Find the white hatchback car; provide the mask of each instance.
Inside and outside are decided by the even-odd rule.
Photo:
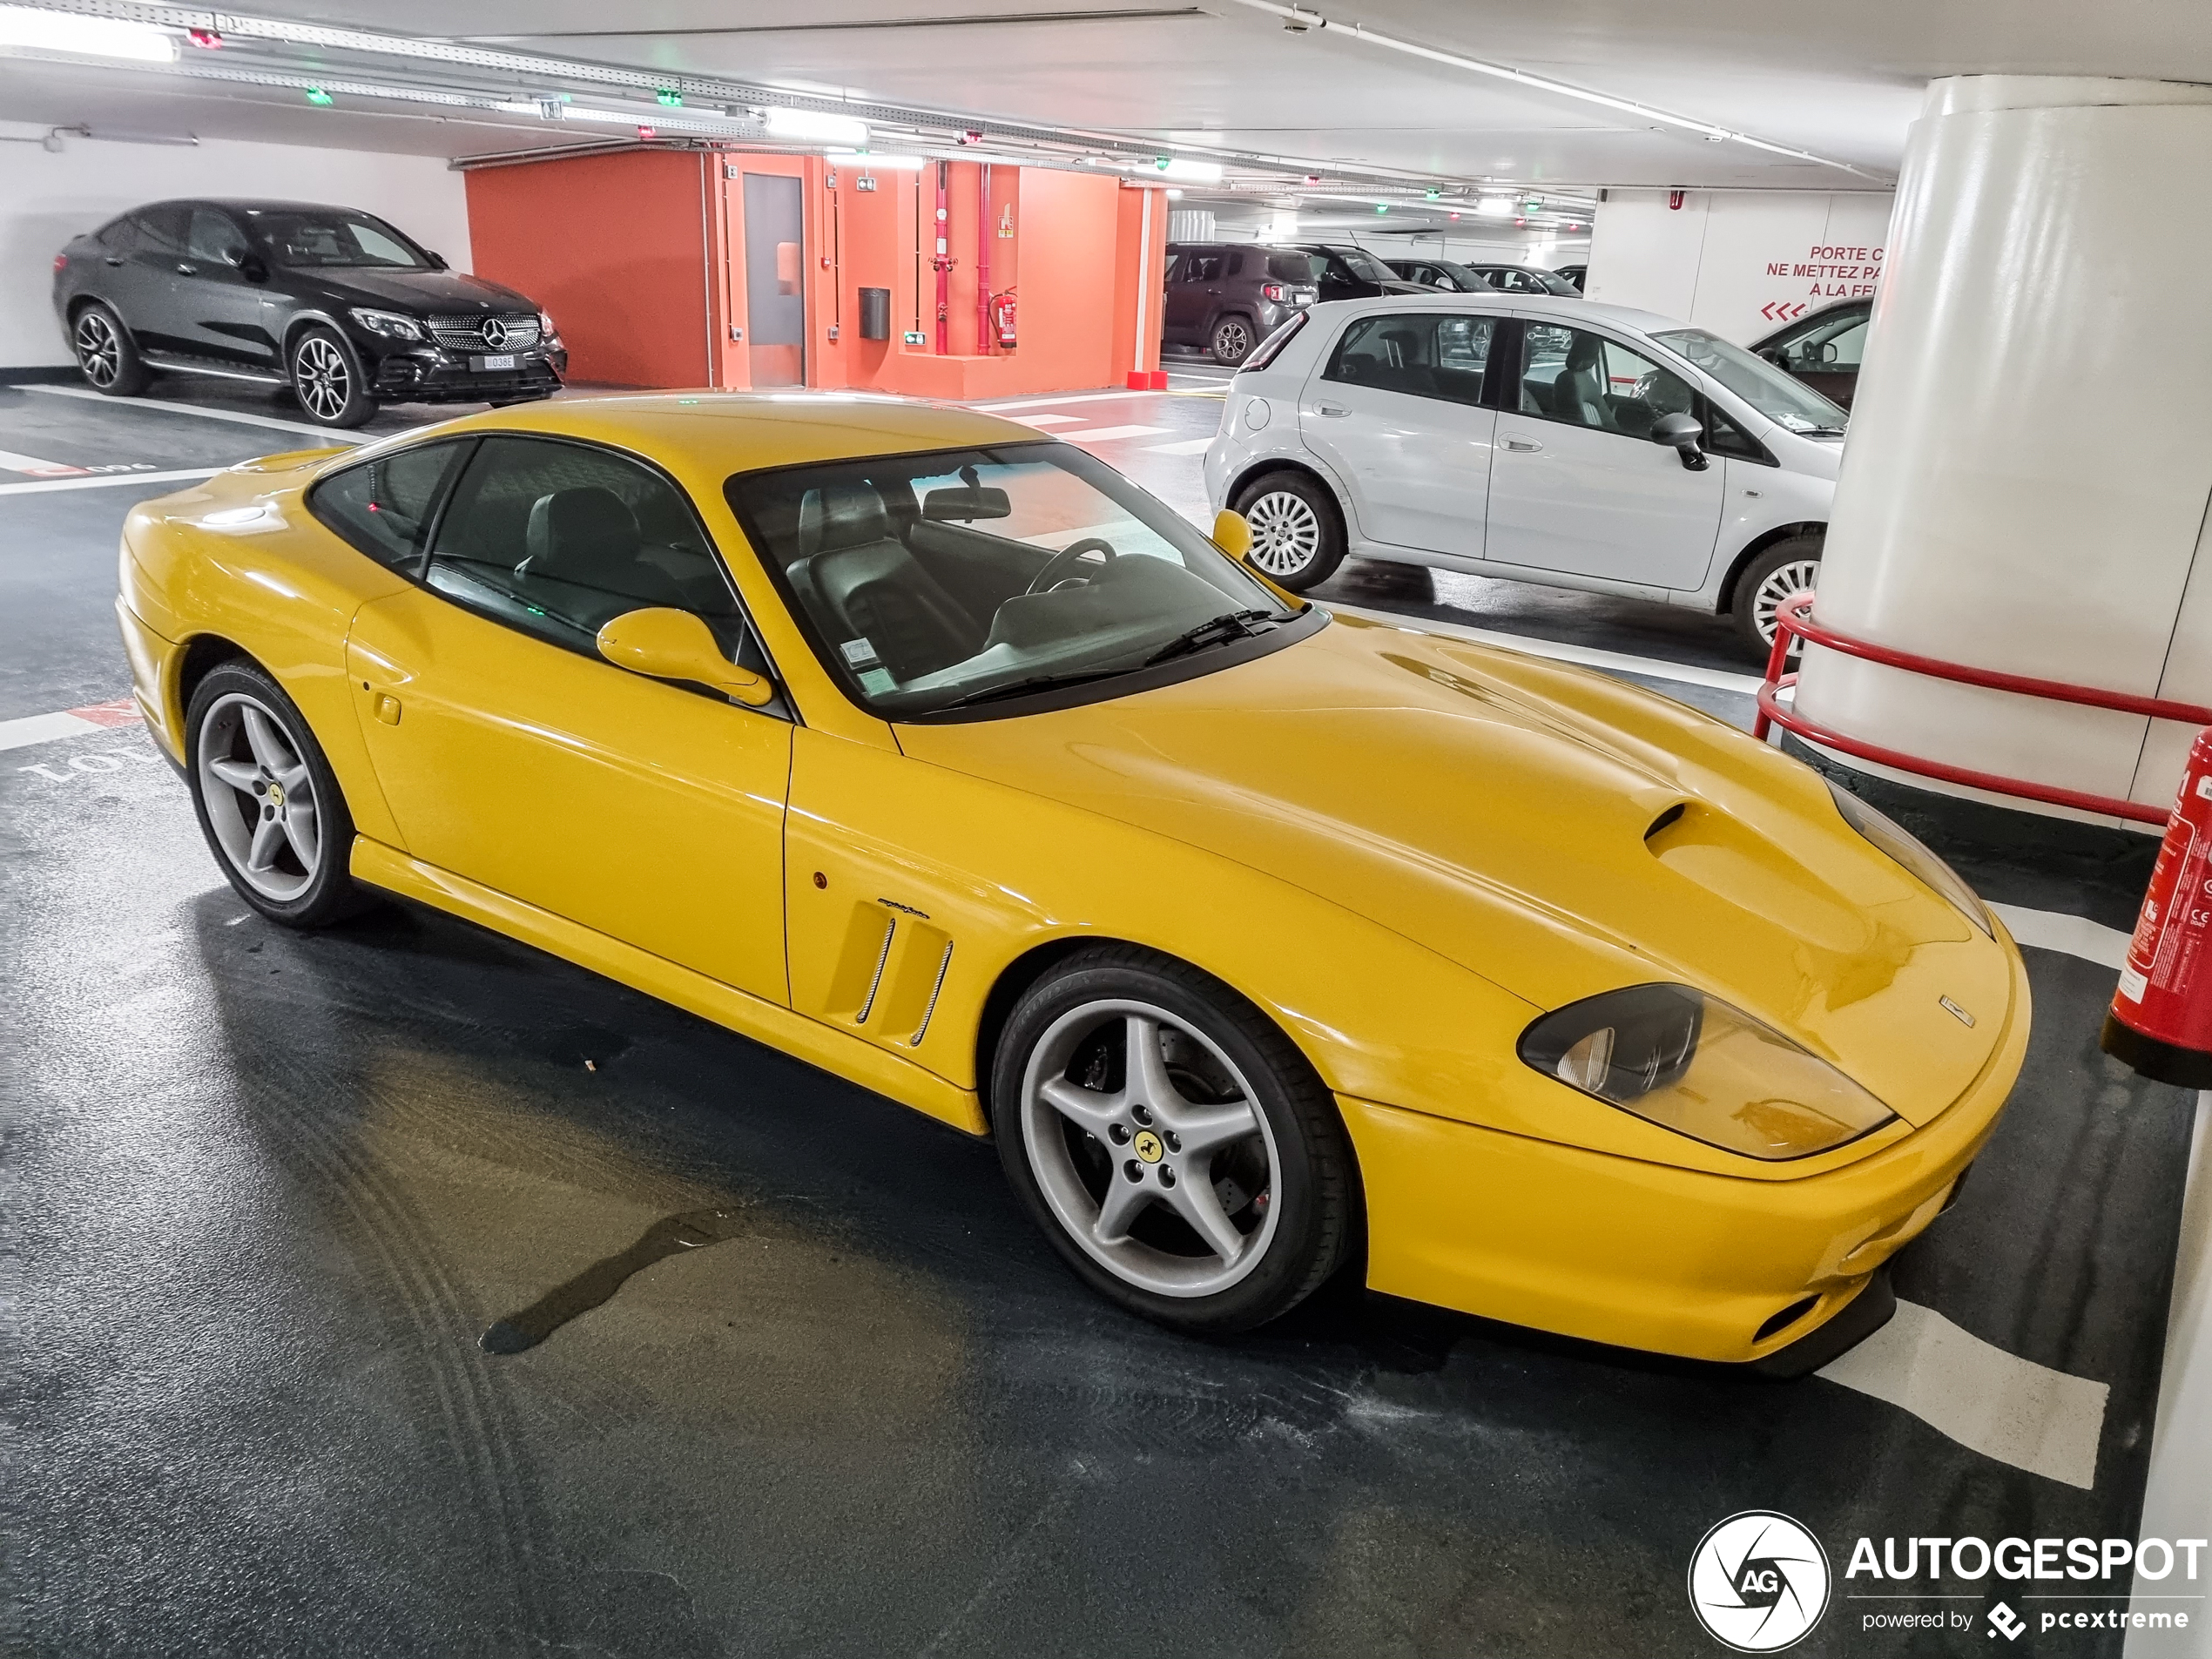
[[[1326,578],[1347,554],[1656,600],[1732,615],[1745,644],[1764,656],[1773,637],[1775,607],[1814,580],[1831,504],[1847,415],[1756,355],[1704,331],[1630,308],[1538,296],[1453,294],[1322,303],[1291,320],[1260,346],[1233,380],[1204,467],[1211,504],[1242,511],[1253,529],[1252,562],[1283,587],[1301,590]]]

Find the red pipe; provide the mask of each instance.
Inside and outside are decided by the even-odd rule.
[[[2017,779],[1916,757],[1831,731],[1780,705],[1779,692],[1794,686],[1798,677],[1783,672],[1793,638],[1802,637],[1852,657],[1952,682],[2202,725],[2212,725],[2212,708],[1955,664],[1844,636],[1811,622],[1809,614],[1815,596],[1807,590],[1777,606],[1776,640],[1757,698],[1758,714],[1752,734],[1764,741],[1774,725],[1837,752],[1945,782],[2148,824],[2165,824],[2171,811],[2119,798]]]
[[[990,354],[990,308],[989,257],[992,230],[990,207],[990,164],[979,164],[978,185],[977,354]]]
[[[938,164],[936,186],[936,254],[933,263],[937,273],[935,351],[939,355],[948,354],[949,273],[952,262],[948,251],[948,182],[949,163],[941,160]]]

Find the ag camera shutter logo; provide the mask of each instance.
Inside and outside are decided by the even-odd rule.
[[[1819,1541],[1800,1523],[1778,1513],[1754,1510],[1730,1516],[1711,1528],[1696,1547],[1689,1571],[1689,1596],[1694,1614],[1708,1633],[1728,1648],[1744,1653],[1772,1653],[1791,1646],[1813,1630],[1830,1600],[1831,1583],[1829,1564]]]

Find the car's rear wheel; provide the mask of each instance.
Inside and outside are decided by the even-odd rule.
[[[1280,588],[1302,592],[1332,576],[1345,555],[1342,517],[1325,488],[1305,474],[1283,469],[1264,475],[1239,490],[1234,505],[1248,522],[1253,536],[1249,561]]]
[[[1217,320],[1211,337],[1211,348],[1216,360],[1225,366],[1235,367],[1242,364],[1258,343],[1254,327],[1249,320],[1238,314],[1231,314]]]
[[[362,907],[366,897],[351,880],[348,866],[354,830],[347,806],[327,760],[296,705],[266,673],[250,663],[236,660],[213,668],[194,690],[186,718],[188,779],[199,821],[224,873],[242,898],[261,914],[286,926],[309,929],[341,920]]]
[[[1023,996],[1007,1023],[992,1073],[995,1128],[1006,1174],[1025,1206],[1076,1274],[1109,1299],[1164,1325],[1202,1333],[1246,1330],[1283,1314],[1327,1280],[1349,1255],[1359,1209],[1352,1155],[1329,1092],[1284,1035],[1241,997],[1185,964],[1131,946],[1098,946],[1068,958]]]
[[[1747,647],[1763,661],[1770,654],[1776,633],[1776,613],[1781,604],[1817,583],[1824,537],[1818,534],[1793,536],[1764,550],[1747,566],[1737,583],[1730,613],[1737,633]]]
[[[143,392],[151,378],[128,330],[116,313],[103,302],[93,302],[81,309],[71,329],[71,341],[81,373],[89,385],[106,395],[132,396]]]
[[[317,327],[304,331],[293,342],[289,355],[292,389],[303,411],[316,423],[341,429],[358,428],[374,415],[379,405],[369,394],[367,373],[353,347],[333,329]]]

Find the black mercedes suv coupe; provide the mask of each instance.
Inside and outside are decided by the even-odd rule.
[[[53,302],[86,381],[103,394],[136,395],[157,372],[210,375],[288,387],[310,420],[335,428],[358,427],[385,401],[511,403],[548,396],[563,383],[568,355],[549,316],[519,292],[450,270],[443,259],[374,215],[342,207],[275,201],[175,200],[139,207],[71,242],[54,263]]]

